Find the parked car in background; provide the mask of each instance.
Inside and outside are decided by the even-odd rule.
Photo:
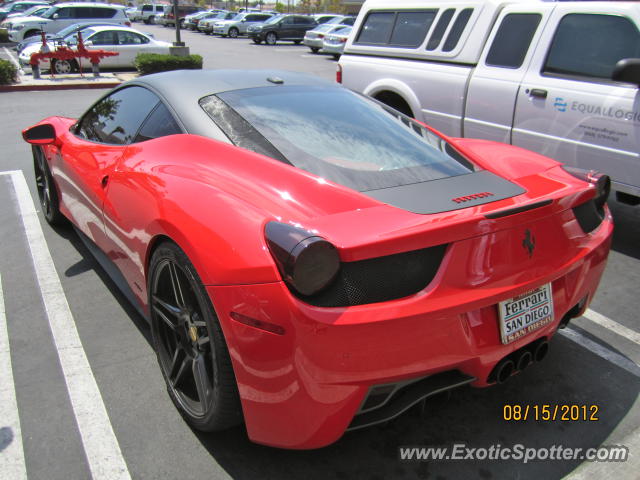
[[[323,43],[325,35],[341,28],[346,25],[352,26],[355,21],[355,17],[351,16],[339,16],[306,32],[303,40],[303,44],[309,47],[312,53],[318,53],[323,46]]]
[[[301,43],[307,30],[313,29],[317,24],[313,17],[301,15],[289,14],[283,15],[275,16],[264,22],[250,26],[247,32],[249,36],[255,43],[259,44],[263,41],[269,45],[275,45],[277,41],[292,41],[297,44]]]
[[[338,14],[326,13],[317,13],[319,14],[314,14],[310,16],[319,24],[323,24],[335,19],[339,17],[341,17],[342,16]]]
[[[323,46],[320,53],[325,53],[332,54],[336,60],[340,57],[344,50],[345,45],[351,32],[353,27],[349,26],[344,26],[326,35],[323,41]]]
[[[89,27],[107,26],[118,25],[107,22],[82,22],[80,23],[74,24],[54,34],[46,34],[45,37],[48,44],[53,45],[62,43],[66,37],[77,32],[85,29]],[[17,44],[15,48],[18,54],[28,46],[35,44],[41,45],[42,43],[40,36],[33,36],[25,39],[21,42]]]
[[[236,38],[241,35],[246,35],[249,26],[264,22],[273,17],[273,14],[248,12],[238,14],[237,16],[229,20],[217,21],[213,26],[213,34],[225,37],[228,36],[232,38]]]
[[[132,21],[140,21],[146,24],[151,24],[155,23],[155,19],[157,15],[162,14],[171,6],[164,4],[144,4],[137,7],[132,17],[131,16]]]
[[[118,56],[105,57],[100,62],[100,69],[117,68],[133,68],[136,56],[140,53],[149,53],[168,54],[171,43],[157,40],[144,33],[132,28],[113,25],[115,26],[98,26],[85,28],[82,32],[84,44],[88,50],[96,49],[118,52]],[[42,70],[51,70],[57,74],[71,73],[78,70],[81,65],[75,60],[55,60],[51,62],[44,60],[39,63]],[[20,65],[27,66],[30,62],[31,55],[39,50],[41,44],[32,44],[24,49],[19,56]],[[62,40],[73,48],[77,43],[77,33],[72,33]],[[54,50],[53,42],[49,47]]]
[[[233,12],[224,11],[219,13],[215,16],[210,18],[199,21],[198,26],[198,31],[202,32],[206,34],[213,34],[213,26],[216,22],[224,20],[228,20],[234,18],[237,14]]]
[[[186,16],[183,23],[183,27],[190,30],[197,31],[198,29],[198,25],[200,21],[216,17],[223,10],[216,9],[203,12],[200,12],[189,15]]]
[[[179,25],[183,25],[185,16],[202,11],[200,7],[192,5],[178,5],[178,12],[177,10]],[[175,16],[174,7],[170,6],[164,13],[164,21],[163,25],[166,27],[175,26]]]
[[[39,0],[28,0],[24,1],[19,1],[7,4],[4,8],[0,9],[0,21],[3,21],[8,15],[16,13],[21,13],[37,5],[49,5],[50,2]]]
[[[22,12],[15,12],[8,14],[4,20],[0,21],[0,26],[4,27],[5,23],[9,21],[14,18],[34,16],[38,16],[42,14],[50,8],[50,4],[39,4],[41,5],[36,5]]]
[[[9,40],[19,42],[28,37],[39,34],[41,30],[47,33],[55,33],[72,24],[84,21],[98,20],[130,26],[131,24],[123,6],[100,3],[59,3],[53,6],[40,17],[27,17],[19,22],[12,22],[12,26],[9,32]]]

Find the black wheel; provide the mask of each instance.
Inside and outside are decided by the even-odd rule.
[[[32,149],[34,161],[34,167],[36,187],[41,208],[46,221],[53,226],[58,226],[66,223],[66,219],[61,213],[59,209],[59,200],[57,191],[47,162],[42,148],[34,145]]]
[[[341,55],[339,54],[333,54],[334,61],[335,60],[339,60],[339,59]]]
[[[51,63],[51,67],[52,71],[56,74],[66,74],[75,72],[77,69],[77,65],[75,60],[60,60],[52,59]]]
[[[319,51],[320,50],[319,47],[310,47],[311,52],[315,54],[317,54]]]
[[[233,27],[229,29],[228,33],[229,37],[233,38],[237,38],[239,34],[239,30],[237,28]]]
[[[261,44],[261,40],[258,38],[253,38],[253,42],[256,44]]]
[[[166,241],[156,249],[150,263],[148,284],[150,301],[153,341],[159,363],[172,400],[182,415],[194,428],[204,431],[222,430],[240,423],[242,418],[237,387],[224,337],[209,298],[195,269],[183,251],[177,245]]]
[[[293,42],[295,45],[299,45],[301,42],[301,40],[295,40]]]
[[[269,45],[275,45],[277,41],[277,36],[275,32],[268,32],[265,37],[265,43]]]

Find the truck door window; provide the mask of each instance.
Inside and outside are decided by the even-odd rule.
[[[640,58],[640,34],[634,24],[626,18],[620,16],[597,14],[568,14],[562,18],[555,34],[542,73],[561,75],[580,76],[601,79],[610,79],[613,69],[618,61],[625,58]]]
[[[448,52],[454,50],[457,45],[460,38],[473,12],[473,8],[468,8],[461,11],[458,15],[446,39],[442,49],[443,52]]]
[[[426,49],[429,50],[433,50],[437,49],[452,18],[455,12],[455,8],[451,8],[444,11],[440,17],[428,42]]]
[[[508,68],[517,68],[521,67],[531,42],[533,36],[540,22],[541,18],[541,14],[515,13],[506,15],[499,27],[489,51],[485,62],[487,65]]]

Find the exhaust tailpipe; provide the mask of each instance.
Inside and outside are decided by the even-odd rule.
[[[517,370],[522,371],[528,367],[533,361],[533,356],[530,351],[524,349],[518,358],[516,366]]]
[[[538,362],[542,360],[546,357],[547,354],[549,349],[549,345],[548,342],[543,340],[535,347],[534,354],[533,356],[535,361]]]
[[[515,367],[514,362],[508,359],[503,359],[495,368],[495,377],[497,383],[501,384],[507,381],[514,371]]]

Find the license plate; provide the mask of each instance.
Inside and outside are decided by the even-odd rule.
[[[502,344],[508,344],[548,324],[553,321],[553,301],[551,284],[546,284],[542,286],[518,296],[499,303],[499,311],[501,335]]]

